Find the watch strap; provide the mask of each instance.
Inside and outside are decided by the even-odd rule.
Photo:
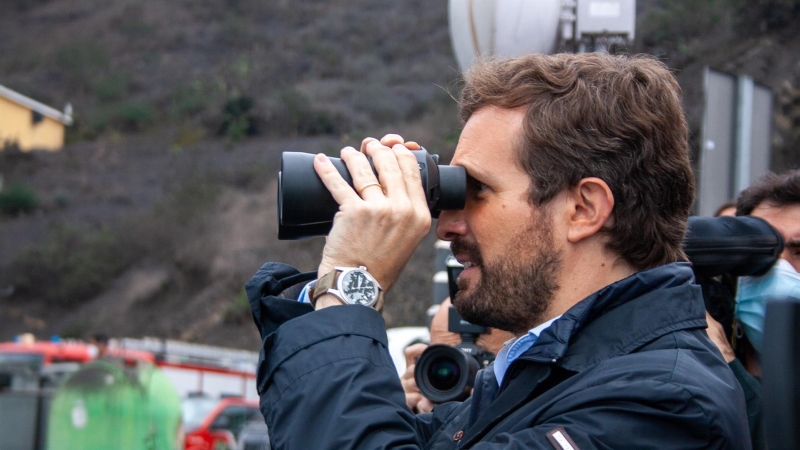
[[[382,289],[379,289],[377,301],[376,302],[373,306],[373,308],[379,312],[381,312],[383,307],[384,299],[384,293]]]
[[[338,269],[334,269],[318,279],[310,293],[310,302],[313,308],[315,307],[317,299],[328,292],[328,290],[334,288],[339,275],[341,273]]]

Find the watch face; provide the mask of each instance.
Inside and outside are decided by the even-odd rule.
[[[376,281],[364,271],[358,270],[351,270],[343,274],[341,280],[341,286],[340,291],[349,303],[354,304],[358,304],[366,306],[371,306],[377,301],[378,291],[378,286]]]

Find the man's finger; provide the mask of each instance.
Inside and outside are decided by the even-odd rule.
[[[406,362],[406,367],[410,367],[414,365],[419,357],[427,348],[427,344],[421,343],[417,343],[407,346],[404,350],[404,354]]]
[[[366,149],[368,144],[373,141],[377,141],[377,139],[370,137],[368,137],[364,139],[363,138],[360,149],[361,152],[366,154]]]
[[[427,413],[432,412],[433,409],[435,405],[428,399],[425,397],[420,396],[422,397],[420,401],[416,404],[416,408],[419,413]]]
[[[351,147],[346,147],[341,151],[341,156],[353,180],[354,189],[362,199],[369,201],[379,199],[384,196],[382,186],[371,167],[365,155],[357,151]]]
[[[330,192],[336,202],[340,205],[349,202],[360,200],[358,195],[342,177],[325,154],[318,154],[314,159],[314,168],[325,186]]]
[[[404,140],[401,135],[393,134],[388,134],[380,139],[380,143],[385,146],[390,148],[397,144],[404,144]]]
[[[366,154],[372,158],[372,161],[378,173],[378,179],[383,187],[387,197],[397,200],[407,197],[406,181],[404,181],[402,172],[393,150],[383,145],[378,141],[369,141],[366,146]]]
[[[419,165],[415,156],[404,146],[398,144],[391,148],[394,153],[405,182],[406,191],[413,201],[419,202],[427,207],[427,202],[422,185]]]
[[[416,405],[421,402],[424,398],[421,394],[415,393],[406,393],[405,398],[406,396],[406,404],[412,411],[417,412]]]
[[[401,383],[403,387],[404,392],[408,394],[411,393],[418,393],[419,391],[414,375],[414,370],[415,366],[411,365],[409,370],[406,371],[401,378]]]

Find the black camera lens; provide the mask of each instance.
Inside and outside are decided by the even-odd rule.
[[[461,372],[456,362],[447,358],[440,358],[430,363],[427,372],[427,376],[430,381],[431,386],[440,391],[446,391],[456,386],[459,380]]]
[[[328,234],[332,226],[334,216],[338,210],[338,205],[313,168],[314,154],[291,152],[283,152],[281,163],[281,170],[278,175],[278,239],[297,239],[311,236]],[[429,154],[425,149],[412,151],[419,165],[422,184],[432,216],[437,218],[440,211],[464,208],[466,194],[466,172],[462,166],[438,166],[438,156]],[[347,183],[352,187],[353,181],[343,161],[339,158],[329,157],[330,160]]]
[[[470,394],[475,378],[480,366],[475,357],[468,355],[458,348],[442,344],[435,344],[428,347],[418,359],[415,369],[415,379],[421,394],[434,403],[441,403],[466,399]]]

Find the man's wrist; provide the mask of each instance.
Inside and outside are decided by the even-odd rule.
[[[335,296],[331,294],[326,293],[317,298],[315,302],[314,307],[317,311],[330,306],[339,306],[343,305],[342,301]]]

